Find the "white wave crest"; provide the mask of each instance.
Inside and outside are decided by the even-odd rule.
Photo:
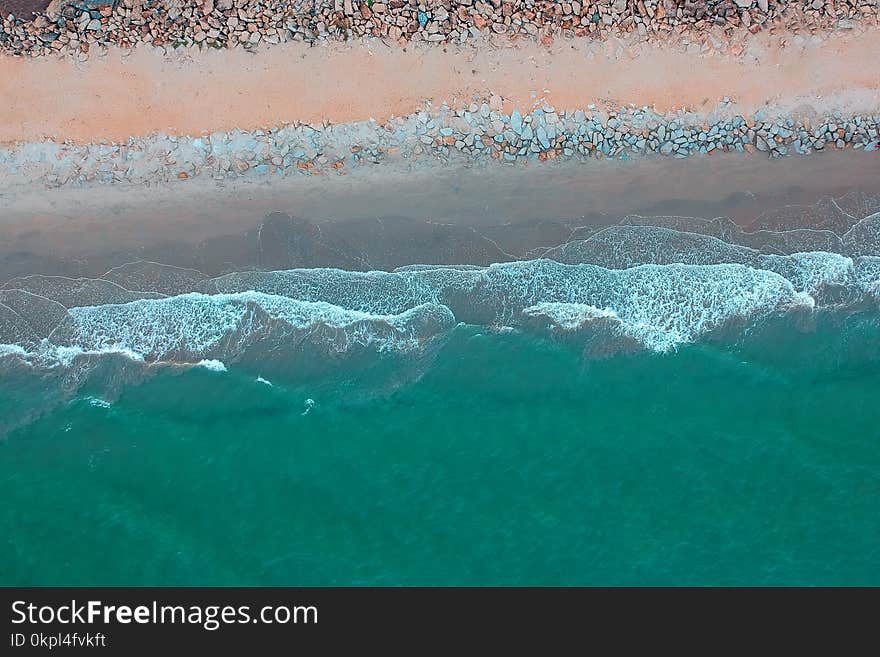
[[[876,256],[862,256],[855,259],[854,264],[854,273],[856,280],[863,291],[871,295],[880,301],[880,257]]]
[[[619,331],[655,351],[667,351],[682,343],[692,342],[732,321],[748,321],[777,312],[810,305],[813,300],[795,289],[791,282],[777,274],[740,265],[674,265],[662,266],[648,265],[622,270],[602,270],[598,272],[590,265],[581,265],[576,268],[580,274],[596,277],[602,284],[582,285],[575,288],[544,286],[556,298],[527,306],[522,311],[533,318],[539,312],[565,330],[576,330],[587,327],[600,319],[617,320]]]
[[[611,309],[600,309],[590,305],[573,303],[544,302],[525,308],[522,312],[525,317],[544,317],[550,320],[562,330],[571,331],[578,330],[589,324],[601,319],[619,320],[617,314]]]
[[[203,359],[197,363],[198,366],[212,371],[220,373],[228,371],[226,365],[222,361],[215,359]]]
[[[805,292],[815,297],[826,287],[852,285],[855,279],[853,259],[839,254],[824,252],[803,252],[786,256],[764,255],[758,259],[757,267],[775,272],[789,280],[798,291]]]
[[[280,360],[293,349],[310,350],[319,355],[341,355],[367,349],[377,353],[416,353],[460,322],[487,327],[521,327],[543,316],[559,330],[576,331],[585,323],[616,319],[623,331],[651,349],[666,350],[681,342],[691,342],[732,321],[751,321],[777,312],[821,306],[826,297],[835,303],[874,293],[880,279],[880,258],[864,256],[857,259],[820,251],[781,256],[763,254],[741,246],[729,247],[716,238],[687,234],[679,255],[702,244],[706,252],[693,256],[694,264],[631,264],[640,260],[631,252],[614,252],[612,260],[626,268],[612,268],[586,263],[567,264],[545,259],[495,264],[485,267],[419,266],[392,272],[351,272],[335,269],[310,269],[232,274],[199,283],[203,291],[122,303],[72,307],[61,311],[61,321],[42,342],[18,345],[28,353],[18,355],[29,362],[68,365],[80,357],[96,354],[121,354],[136,361],[196,363],[214,360],[229,364],[247,355]],[[672,229],[649,227],[650,235],[633,232],[646,227],[625,226],[590,244],[612,246],[617,238],[647,254],[651,235],[662,234],[667,245],[676,238]],[[828,288],[843,288],[847,294],[823,295]],[[745,263],[712,262],[732,257]]]
[[[308,338],[335,353],[343,353],[353,347],[368,347],[380,351],[406,351],[420,348],[427,341],[455,325],[450,311],[440,306],[424,304],[393,315],[377,315],[341,308],[325,302],[308,302],[255,292],[246,293],[211,295],[195,293],[160,299],[147,299],[129,303],[70,308],[68,317],[51,335],[44,351],[53,351],[60,361],[67,363],[72,356],[87,352],[117,352],[153,362],[158,361],[199,362],[235,358],[262,339],[286,340],[292,343]]]

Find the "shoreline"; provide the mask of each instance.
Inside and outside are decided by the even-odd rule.
[[[769,585],[880,584],[877,502],[880,461],[880,0],[0,0],[0,498],[5,551],[0,583],[27,585]],[[241,632],[215,633],[202,613],[186,630],[227,643]],[[51,6],[29,22],[3,17],[3,7],[36,7]],[[403,620],[383,610],[375,634]],[[330,625],[346,620],[327,604]]]
[[[0,280],[33,273],[90,277],[133,260],[151,260],[214,274],[271,262],[271,267],[318,266],[346,263],[359,269],[358,258],[342,258],[347,249],[321,247],[314,237],[332,234],[369,254],[370,265],[388,267],[442,259],[432,250],[454,246],[463,259],[478,260],[499,252],[530,257],[580,231],[614,223],[627,215],[728,216],[746,231],[767,227],[758,217],[783,210],[800,223],[812,225],[816,202],[858,191],[879,197],[880,157],[857,157],[852,152],[829,152],[819,157],[791,158],[786,162],[753,156],[677,159],[663,158],[577,164],[557,161],[537,168],[495,167],[477,170],[437,166],[410,172],[366,170],[356,177],[287,177],[268,182],[244,178],[226,180],[196,179],[183,184],[135,185],[120,184],[103,187],[99,195],[87,187],[69,186],[52,190],[33,189],[5,195],[2,229],[6,236],[0,248]],[[270,256],[259,246],[262,236],[274,235],[272,251],[294,249],[284,256]],[[281,223],[266,233],[267,218],[278,212]]]

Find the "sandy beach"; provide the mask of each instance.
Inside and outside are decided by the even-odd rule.
[[[0,113],[0,142],[31,141],[47,138],[85,142],[116,141],[158,133],[197,136],[219,130],[268,128],[295,121],[345,123],[404,116],[430,104],[460,107],[496,94],[502,97],[504,112],[548,104],[560,108],[586,109],[590,104],[609,109],[630,105],[651,107],[661,113],[684,108],[708,114],[725,96],[732,101],[729,109],[747,115],[766,107],[778,114],[816,115],[825,112],[870,113],[880,106],[880,73],[863,62],[880,60],[880,29],[857,34],[838,32],[821,39],[785,34],[755,36],[742,56],[694,57],[670,46],[644,43],[627,47],[613,42],[567,41],[547,47],[527,42],[501,47],[402,48],[379,41],[349,45],[288,43],[257,51],[195,51],[164,55],[160,50],[145,48],[126,53],[115,49],[81,64],[53,58],[24,59],[0,57],[0,97],[7,99]]]

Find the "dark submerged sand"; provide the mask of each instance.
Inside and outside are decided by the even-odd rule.
[[[727,216],[746,228],[763,212],[791,204],[808,205],[828,196],[838,197],[853,191],[880,195],[880,153],[846,151],[772,160],[748,155],[605,162],[546,164],[526,168],[495,166],[482,170],[433,167],[412,172],[362,171],[346,177],[295,177],[269,182],[190,181],[161,187],[113,186],[0,194],[0,280],[33,273],[93,277],[128,261],[147,260],[197,269],[211,276],[231,270],[333,266],[351,269],[387,269],[412,263],[475,264],[540,256],[543,250],[630,214],[654,215]]]

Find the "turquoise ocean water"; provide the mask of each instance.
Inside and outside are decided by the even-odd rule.
[[[7,434],[0,444],[0,521],[4,551],[0,583],[94,585],[443,585],[880,584],[880,274],[880,257],[805,250],[773,255],[663,226],[614,235],[612,250],[596,239],[569,245],[549,259],[479,268],[421,267],[367,274],[320,270],[238,274],[174,287],[163,268],[153,272],[166,292],[130,298],[101,284],[18,281],[1,301],[20,340],[1,355],[0,412]],[[24,326],[22,299],[35,314]]]

